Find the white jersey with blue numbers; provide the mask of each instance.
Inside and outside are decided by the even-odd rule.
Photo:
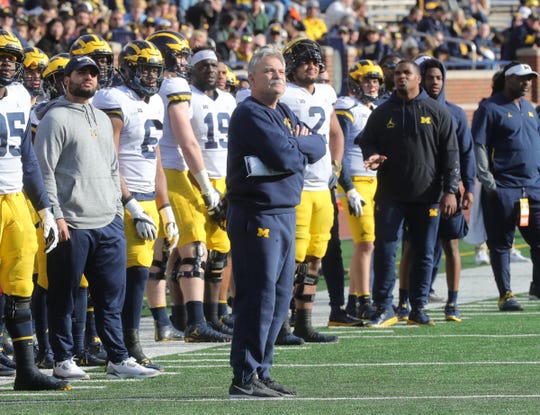
[[[21,157],[21,142],[29,121],[29,116],[31,105],[31,99],[29,94],[22,84],[18,83],[14,83],[6,87],[7,91],[6,95],[0,100],[0,194],[9,194],[22,191],[23,185],[23,171]]]
[[[304,190],[317,191],[328,189],[328,183],[332,173],[331,158],[329,147],[330,120],[332,115],[337,98],[335,91],[330,85],[316,83],[313,95],[304,88],[288,82],[285,93],[279,100],[288,105],[298,118],[311,129],[313,133],[321,134],[325,136],[326,140],[326,154],[316,163],[307,165],[305,173],[304,184]]]
[[[157,95],[153,95],[147,103],[143,100],[132,90],[124,86],[106,88],[98,91],[94,97],[93,104],[108,114],[120,117],[124,124],[120,133],[118,153],[119,170],[130,192],[147,193],[155,192],[156,158],[156,149],[162,136],[163,111],[163,104],[161,98]]]
[[[190,105],[192,93],[188,83],[184,78],[178,77],[172,77],[170,78],[165,78],[159,90],[159,96],[161,97],[165,110],[163,125],[163,137],[159,144],[161,152],[162,163],[164,168],[182,171],[188,170],[188,167],[183,156],[180,146],[177,144],[174,132],[171,126],[168,108],[171,105],[182,102],[186,102]],[[191,105],[190,108],[190,119],[191,117]]]
[[[226,176],[226,170],[228,132],[230,117],[236,106],[235,98],[227,92],[215,89],[217,96],[215,100],[210,97],[192,85],[192,110],[191,123],[193,131],[199,143],[203,156],[205,167],[210,178],[221,178]]]
[[[336,105],[336,113],[339,118],[343,118],[348,125],[348,135],[345,139],[344,159],[342,163],[348,163],[350,176],[376,177],[376,171],[365,168],[363,156],[360,146],[355,141],[358,136],[364,129],[372,110],[355,98],[345,96],[338,98]]]

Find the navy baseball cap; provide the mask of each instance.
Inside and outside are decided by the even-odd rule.
[[[76,56],[71,58],[65,68],[64,73],[65,76],[70,76],[73,71],[77,71],[82,69],[86,67],[90,67],[94,68],[96,74],[99,74],[100,70],[94,60],[87,56]]]

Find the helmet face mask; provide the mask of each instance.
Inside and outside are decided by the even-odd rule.
[[[146,39],[148,41],[155,45],[162,55],[164,60],[164,66],[166,70],[186,79],[188,79],[191,68],[188,63],[192,52],[188,41],[179,33],[168,30],[161,30],[155,32]]]
[[[20,80],[23,72],[23,68],[24,50],[21,43],[18,38],[17,38],[5,30],[1,29],[0,34],[0,87],[4,87],[16,81]]]
[[[135,91],[140,97],[150,97],[158,92],[163,80],[164,67],[161,53],[152,43],[141,40],[137,40],[127,44],[122,51],[119,57],[119,72],[126,86]]]
[[[298,67],[302,64],[310,62],[315,62],[319,67],[319,73],[325,72],[326,68],[323,59],[320,47],[316,42],[309,39],[299,39],[291,42],[284,48],[283,55],[286,65],[286,70],[287,78],[291,79]]]
[[[98,35],[94,34],[86,34],[75,40],[70,49],[70,56],[88,56],[94,60],[100,69],[98,81],[100,89],[111,85],[114,74],[113,55],[111,47],[105,40]]]
[[[373,102],[379,98],[381,92],[381,88],[384,79],[384,75],[381,67],[370,60],[362,60],[355,63],[353,67],[349,72],[347,83],[350,92],[357,98],[362,101]],[[366,93],[364,90],[364,83],[371,79],[378,79],[378,90],[376,95]]]
[[[25,54],[23,63],[24,69],[23,71],[22,82],[24,86],[30,94],[31,96],[35,97],[44,94],[42,75],[42,73],[48,65],[49,59],[45,53],[38,48],[34,47],[29,47],[24,49]]]

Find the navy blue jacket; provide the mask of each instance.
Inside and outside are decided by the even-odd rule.
[[[389,200],[397,202],[426,203],[438,203],[442,192],[457,194],[459,184],[459,150],[451,116],[445,108],[429,97],[422,88],[420,94],[410,101],[404,101],[394,92],[388,100],[374,110],[368,120],[363,134],[359,140],[365,159],[376,153],[387,157],[386,161],[379,167],[377,175],[378,183],[375,200]]]
[[[306,164],[318,161],[327,152],[324,136],[316,134],[295,137],[294,132],[297,125],[304,126],[285,104],[279,103],[276,109],[269,108],[252,97],[248,97],[236,108],[231,117],[229,129],[226,185],[228,202],[232,204],[237,204],[247,209],[269,213],[282,213],[294,209],[299,202],[304,180],[304,171]],[[267,176],[248,176],[245,160],[245,156],[256,156],[269,168],[282,174]]]
[[[473,116],[472,133],[476,144],[484,146],[489,159],[489,170],[492,174],[497,187],[508,188],[525,188],[532,187],[536,189],[540,186],[540,121],[534,108],[525,98],[520,98],[520,108],[510,99],[501,92],[481,102],[478,109]]]
[[[463,109],[447,101],[445,97],[446,75],[446,71],[444,66],[438,59],[430,59],[422,62],[420,66],[422,79],[422,86],[425,86],[425,72],[431,67],[437,67],[442,71],[444,81],[443,88],[440,93],[435,99],[448,110],[452,117],[459,147],[459,154],[461,179],[466,192],[474,192],[474,188],[476,176],[476,162],[474,154],[473,139],[468,123],[467,117]]]

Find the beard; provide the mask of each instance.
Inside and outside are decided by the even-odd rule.
[[[98,87],[93,87],[87,88],[80,85],[75,85],[70,83],[68,89],[69,93],[74,96],[87,99],[91,98],[95,95],[97,88]]]

